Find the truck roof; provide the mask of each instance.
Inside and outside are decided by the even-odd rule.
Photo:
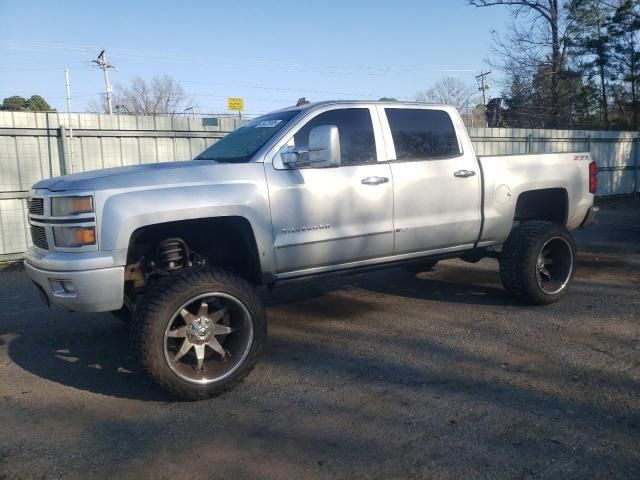
[[[365,104],[369,105],[373,104],[387,106],[421,106],[433,108],[433,107],[440,108],[448,108],[450,105],[420,102],[397,101],[363,100],[323,100],[325,101],[311,102],[300,105],[282,108],[276,111],[294,111],[311,110],[321,106],[337,104],[352,105]]]

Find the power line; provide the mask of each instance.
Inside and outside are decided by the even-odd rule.
[[[318,90],[302,88],[267,87],[263,86],[252,85],[232,84],[221,82],[196,81],[186,80],[180,80],[184,83],[193,83],[213,85],[229,87],[246,88],[279,91],[295,92],[299,93],[302,92],[307,94],[312,93],[358,97],[363,97],[378,98],[382,95],[357,93],[351,93],[332,91]]]
[[[56,70],[59,71],[65,67],[61,65],[48,67],[49,66],[29,66],[0,64],[0,69],[4,70],[21,71],[52,71]],[[90,69],[89,65],[77,66],[70,65],[75,69],[79,69],[86,70]]]
[[[132,49],[115,49],[110,49],[110,54],[117,58],[138,58],[175,61],[215,66],[223,64],[256,68],[298,69],[315,71],[321,73],[336,74],[363,73],[372,75],[379,74],[418,73],[422,75],[465,74],[476,70],[454,67],[456,68],[444,68],[424,72],[431,69],[424,66],[400,67],[396,66],[364,65],[333,65],[311,64],[304,63],[260,60],[241,60],[222,57],[192,55]],[[40,42],[17,42],[5,41],[0,42],[0,46],[17,49],[53,51],[59,53],[85,53],[96,48],[96,46],[59,44]]]
[[[391,73],[420,71],[423,75],[449,73],[463,74],[474,69],[450,68],[441,69],[433,72],[424,72],[425,67],[419,66],[410,69],[399,67],[356,65],[341,66],[331,65],[317,65],[289,62],[278,62],[243,60],[230,60],[218,57],[208,57],[188,55],[175,55],[162,52],[153,52],[131,49],[109,49],[110,57],[117,56],[136,58],[142,56],[147,60],[162,59],[172,61],[203,61],[208,65],[215,65],[211,62],[250,66],[257,68],[265,67],[290,68],[326,68],[340,70],[323,73],[366,72],[371,75]],[[294,92],[298,95],[312,94],[333,95],[355,98],[366,98],[377,99],[389,93],[385,92],[380,94],[364,93],[358,93],[300,88],[271,87],[214,82],[182,80],[186,83],[216,85],[237,88],[246,88],[287,92]],[[0,42],[0,46],[18,49],[32,49],[46,51],[51,51],[62,54],[75,54],[88,52],[94,46],[84,45],[70,45],[40,42]],[[106,60],[106,52],[103,50],[96,60],[90,61],[102,68],[105,78],[105,84],[107,104],[110,112],[112,111],[112,87],[109,81],[108,70],[115,67]],[[253,100],[275,102],[288,102],[288,99],[254,98]],[[203,96],[225,98],[221,95],[201,94],[194,95]],[[82,69],[88,68],[88,64],[83,64]],[[48,67],[38,67],[43,69]]]

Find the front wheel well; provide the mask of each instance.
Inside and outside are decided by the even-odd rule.
[[[210,265],[232,271],[252,283],[259,283],[261,278],[261,270],[257,246],[251,225],[246,218],[237,216],[207,218],[184,220],[150,225],[141,227],[134,231],[130,238],[127,256],[127,265],[132,265],[144,258],[151,259],[156,253],[158,246],[167,239],[178,239],[184,241],[188,246],[189,251],[195,253]]]
[[[514,220],[520,222],[531,221],[535,220],[542,221],[547,221],[561,225],[566,225],[568,214],[568,195],[566,189],[562,188],[550,188],[523,192],[519,195],[516,204]]]

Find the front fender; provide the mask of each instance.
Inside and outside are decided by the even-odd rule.
[[[270,215],[266,186],[240,182],[212,185],[200,185],[174,186],[144,190],[121,192],[114,192],[96,201],[102,208],[98,215],[99,221],[99,250],[116,250],[127,249],[133,232],[142,227],[176,221],[234,216],[243,217],[249,222],[254,233],[263,273],[275,272],[275,265]]]

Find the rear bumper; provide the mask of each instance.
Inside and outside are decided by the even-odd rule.
[[[48,304],[52,303],[73,311],[90,312],[99,312],[117,310],[121,308],[123,304],[124,267],[120,266],[100,269],[73,271],[57,271],[38,268],[26,259],[25,264],[25,271],[37,286],[40,293],[44,295]]]
[[[592,225],[596,223],[597,223],[598,218],[599,214],[599,207],[597,206],[591,206],[588,210],[586,215],[582,223],[581,222],[581,227],[584,227]]]

